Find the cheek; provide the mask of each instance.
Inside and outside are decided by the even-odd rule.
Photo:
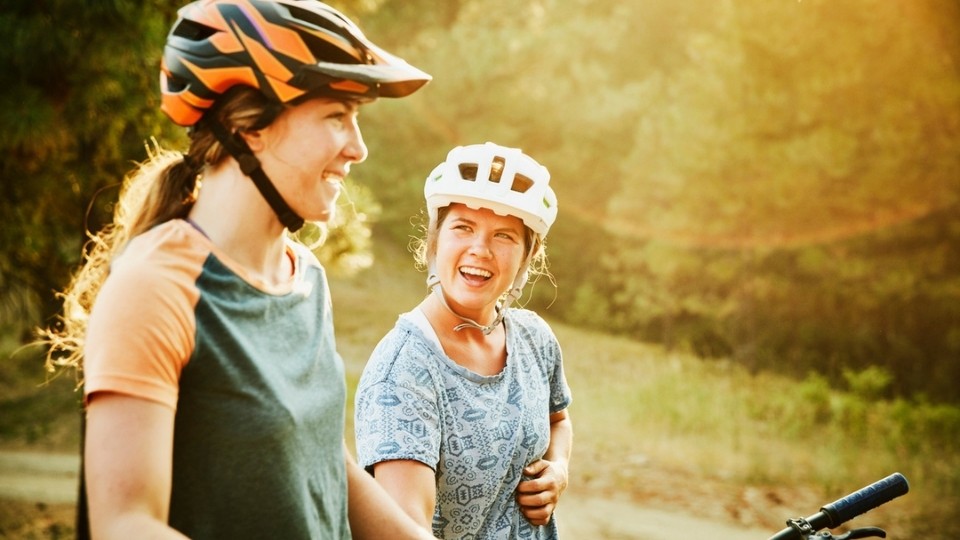
[[[522,246],[506,246],[497,251],[498,260],[500,260],[505,270],[513,270],[514,272],[518,271],[522,263],[524,250]]]
[[[333,141],[329,134],[320,127],[312,126],[299,132],[294,136],[287,139],[283,149],[283,155],[293,163],[303,164],[307,168],[314,167],[317,163],[330,159],[332,153]]]
[[[446,259],[449,264],[455,264],[456,259],[459,257],[463,250],[457,242],[453,241],[443,241],[442,239],[437,243],[436,250],[436,257],[438,261]]]

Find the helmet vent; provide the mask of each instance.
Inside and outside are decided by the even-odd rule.
[[[495,156],[492,161],[489,178],[490,181],[494,183],[499,183],[502,175],[505,164],[505,159],[500,156]]]
[[[202,41],[207,39],[217,32],[216,29],[185,19],[184,19],[173,29],[172,34],[175,36],[184,38],[193,41]]]
[[[188,88],[187,82],[181,79],[174,76],[167,76],[165,81],[165,85],[164,90],[171,93],[179,93]]]
[[[520,193],[525,193],[534,184],[533,180],[526,176],[518,173],[519,174],[515,174],[511,188],[512,191]]]
[[[344,31],[341,25],[335,23],[319,14],[303,8],[288,4],[285,7],[293,18],[316,27],[327,30],[337,35],[342,35]]]
[[[336,45],[325,40],[316,38],[307,40],[307,44],[317,59],[334,63],[355,64],[359,61],[349,51],[362,56],[366,56],[365,46],[349,32],[349,25],[338,18],[334,20],[312,11],[288,4],[286,8],[292,17],[304,25],[324,30],[331,37],[335,37],[340,41],[340,45]],[[334,17],[334,13],[330,13],[328,17]]]
[[[474,163],[460,163],[459,166],[460,175],[463,180],[472,181],[476,181],[477,174],[478,170],[478,164]]]

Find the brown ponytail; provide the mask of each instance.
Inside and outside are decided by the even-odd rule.
[[[82,371],[82,357],[87,321],[95,300],[109,272],[110,262],[130,239],[166,221],[187,218],[199,192],[204,166],[219,164],[227,155],[208,129],[192,129],[190,136],[190,148],[187,154],[162,148],[155,140],[147,147],[148,159],[137,167],[124,181],[114,213],[113,222],[95,234],[91,234],[85,247],[82,264],[64,291],[57,295],[63,302],[63,312],[52,327],[38,329],[39,340],[48,346],[46,365],[48,371],[53,372],[65,367]],[[220,98],[224,101],[212,112],[228,130],[239,130],[259,128],[271,122],[277,113],[260,93],[250,88],[236,87]]]

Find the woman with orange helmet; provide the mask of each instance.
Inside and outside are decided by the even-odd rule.
[[[167,39],[161,69],[162,108],[175,123],[189,127],[190,148],[186,153],[158,149],[125,183],[111,226],[97,234],[79,272],[65,293],[64,325],[48,333],[52,359],[83,369],[86,416],[84,463],[90,532],[97,538],[282,538],[286,539],[429,538],[429,533],[404,514],[350,456],[343,443],[346,390],[343,364],[336,350],[326,274],[311,251],[288,237],[306,221],[327,222],[350,168],[368,156],[357,121],[358,108],[378,97],[404,97],[426,84],[430,76],[375,46],[348,18],[317,0],[200,0],[183,7]],[[87,513],[80,510],[79,533],[83,536]]]
[[[419,265],[427,270],[428,295],[415,309],[401,315],[394,328],[381,340],[365,367],[356,394],[355,423],[358,459],[411,516],[440,538],[514,538],[553,540],[559,537],[554,511],[567,482],[573,427],[567,409],[572,399],[564,374],[560,347],[548,324],[533,311],[513,307],[530,274],[544,270],[544,239],[558,213],[548,170],[518,149],[488,143],[454,148],[426,179],[424,190],[428,216],[427,233],[417,254]]]

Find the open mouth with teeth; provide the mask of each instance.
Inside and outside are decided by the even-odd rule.
[[[491,278],[493,274],[486,270],[478,268],[466,266],[462,266],[458,269],[462,277],[469,282],[479,284],[487,281]]]
[[[322,173],[321,179],[326,182],[332,183],[336,183],[338,184],[343,182],[343,176],[335,173]]]

